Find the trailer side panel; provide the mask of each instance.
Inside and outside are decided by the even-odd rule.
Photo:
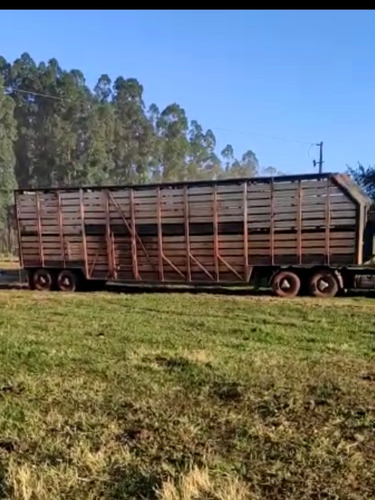
[[[116,279],[125,281],[194,283],[247,282],[254,266],[308,266],[323,265],[340,266],[360,264],[361,256],[358,240],[358,220],[363,218],[363,204],[334,176],[329,176],[236,180],[225,182],[191,183],[172,185],[23,191],[16,192],[16,200],[20,247],[24,267],[30,269],[43,267],[61,269],[80,269],[88,279]]]

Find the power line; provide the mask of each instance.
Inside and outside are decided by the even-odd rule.
[[[6,92],[9,94],[16,92],[33,95],[43,97],[61,101],[70,101],[70,99],[60,97],[42,93],[31,91],[26,90],[22,89],[11,89],[13,90]]]

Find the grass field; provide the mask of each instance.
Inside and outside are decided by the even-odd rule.
[[[20,500],[103,499],[214,500],[313,499],[375,499],[375,300],[351,298],[322,301],[307,299],[287,301],[262,297],[174,294],[50,294],[2,291],[0,297],[0,497]]]

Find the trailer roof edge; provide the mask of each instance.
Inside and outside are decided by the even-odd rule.
[[[76,186],[44,187],[31,188],[27,187],[21,187],[15,190],[15,192],[34,191],[57,191],[61,190],[68,191],[74,191],[78,189],[90,190],[91,189],[107,189],[111,190],[128,188],[141,190],[158,187],[169,187],[174,188],[186,186],[208,186],[212,185],[241,184],[245,182],[263,183],[276,182],[295,182],[301,180],[322,180],[331,177],[336,177],[343,174],[327,173],[323,173],[321,174],[307,174],[293,175],[254,177],[235,178],[214,180],[184,181],[155,183],[135,184],[101,185],[80,185]]]

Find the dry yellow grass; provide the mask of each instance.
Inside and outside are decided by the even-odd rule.
[[[223,475],[215,478],[209,473],[208,469],[200,469],[196,466],[192,470],[182,475],[176,480],[167,480],[162,486],[157,496],[159,500],[256,500],[256,497],[250,494],[247,486],[237,478],[230,475]]]

